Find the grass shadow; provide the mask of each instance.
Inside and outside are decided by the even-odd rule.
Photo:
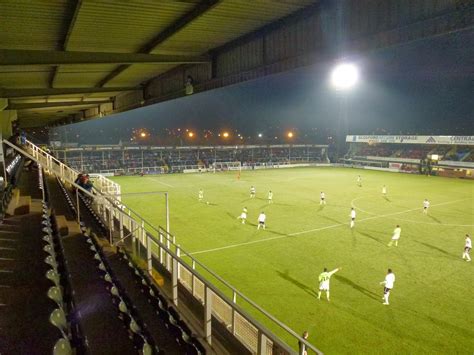
[[[317,297],[317,292],[313,289],[305,284],[292,277],[289,275],[289,271],[287,270],[286,269],[284,273],[282,272],[277,270],[277,272],[278,276],[296,286],[301,289],[305,292],[307,293],[311,296]]]
[[[428,243],[422,242],[415,240],[413,240],[413,241],[426,247],[439,252],[445,255],[452,256],[452,257],[456,257],[456,256],[451,254],[448,252],[447,251],[435,246]]]
[[[327,216],[321,215],[321,217],[335,223],[336,224],[344,224],[344,223],[332,218],[333,217],[329,217]]]
[[[351,287],[357,291],[368,297],[377,301],[381,300],[381,296],[359,285],[348,279],[343,276],[336,274],[334,274],[334,278],[340,282],[346,285]]]
[[[388,202],[392,202],[387,196],[383,196],[384,199]]]
[[[434,221],[439,224],[443,223],[439,220],[439,219],[434,216],[433,216],[430,214],[427,215],[427,216]]]
[[[369,234],[369,233],[358,231],[359,235],[360,233],[361,235],[373,240],[381,244],[385,244],[382,241],[375,237]]]

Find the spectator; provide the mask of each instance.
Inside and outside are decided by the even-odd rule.
[[[298,344],[299,346],[299,350],[298,354],[301,355],[307,355],[307,348],[306,344],[301,341],[300,340]],[[308,331],[304,331],[302,335],[302,338],[306,340],[307,339],[309,335]]]
[[[194,85],[194,81],[193,79],[189,74],[186,79],[185,86],[185,91],[186,95],[189,95],[193,94],[194,90],[193,83]]]
[[[27,141],[26,134],[24,131],[21,131],[20,138],[20,144],[22,145],[26,145],[26,139]]]

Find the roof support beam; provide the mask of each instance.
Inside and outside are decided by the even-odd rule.
[[[96,52],[62,51],[23,50],[0,49],[0,66],[23,65],[47,65],[78,64],[82,65],[93,64],[141,64],[145,63],[156,64],[174,64],[197,63],[206,63],[211,60],[206,56],[198,57],[159,55],[138,53],[118,53]]]
[[[82,5],[82,0],[77,0],[74,2],[69,2],[71,5],[71,13],[70,11],[71,16],[65,21],[64,28],[67,29],[66,34],[64,37],[60,50],[67,51],[68,43],[76,22],[79,13]],[[55,66],[54,70],[51,76],[50,75],[49,88],[53,88],[59,68],[59,66]]]
[[[38,109],[47,108],[69,107],[74,106],[100,105],[102,104],[114,102],[111,100],[92,100],[90,101],[76,101],[54,102],[30,103],[9,103],[7,109],[16,110]]]
[[[195,8],[181,17],[161,32],[149,42],[142,46],[138,52],[141,53],[150,53],[159,45],[177,33],[196,19],[211,9],[219,3],[219,0],[203,0]],[[131,66],[125,64],[118,67],[112,72],[109,74],[97,84],[98,87],[102,87]],[[206,62],[210,62],[209,58]]]
[[[108,87],[106,88],[38,88],[20,89],[16,89],[0,88],[0,97],[5,98],[32,97],[41,96],[64,95],[82,94],[103,93],[109,93],[121,91],[131,91],[144,90],[140,87]]]

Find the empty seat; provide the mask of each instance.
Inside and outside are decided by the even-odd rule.
[[[51,300],[55,301],[59,308],[63,309],[63,296],[61,290],[58,286],[53,286],[51,287],[50,287],[47,293],[47,295]]]
[[[58,308],[53,311],[50,316],[50,323],[52,324],[59,329],[62,334],[64,338],[68,338],[67,331],[67,322],[66,317],[63,310]]]

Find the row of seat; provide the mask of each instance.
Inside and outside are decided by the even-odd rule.
[[[63,292],[64,288],[61,276],[66,277],[64,260],[61,256],[61,249],[55,234],[52,211],[44,198],[42,204],[42,228],[44,245],[43,249],[47,255],[44,261],[50,268],[46,273],[45,277],[53,283],[46,294],[48,298],[55,302],[57,308],[52,311],[49,318],[50,322],[61,332],[62,336],[56,343],[53,349],[53,355],[71,355],[73,352],[70,340],[72,335],[70,329],[66,316],[68,309]],[[38,169],[39,175],[39,188],[44,191],[44,182],[41,168]]]
[[[145,325],[141,320],[132,302],[127,295],[113,271],[108,263],[106,258],[100,246],[97,242],[95,236],[89,232],[83,224],[81,230],[86,238],[86,242],[90,244],[90,248],[98,265],[99,272],[107,283],[107,288],[110,294],[112,303],[117,307],[118,315],[123,322],[135,347],[144,355],[161,354],[159,347],[154,342],[152,337],[147,330]]]
[[[105,234],[107,233],[107,229],[105,225],[100,217],[95,211],[93,208],[91,201],[81,193],[79,193],[79,196],[83,203],[94,220],[94,221],[100,230],[100,232]]]
[[[203,346],[193,335],[191,330],[181,318],[175,308],[169,305],[166,299],[146,273],[137,265],[134,262],[124,249],[119,249],[119,256],[128,264],[130,271],[133,275],[136,281],[137,286],[147,297],[149,303],[154,307],[156,314],[163,322],[173,336],[176,342],[182,346],[185,350],[186,354],[191,355],[198,355],[205,354],[206,352]]]
[[[146,330],[144,325],[140,320],[134,309],[133,305],[124,292],[107,263],[105,258],[102,253],[100,246],[94,243],[94,239],[91,237],[91,233],[87,231],[85,223],[81,221],[81,230],[85,240],[89,245],[93,258],[97,264],[97,271],[106,282],[106,286],[111,298],[111,302],[117,307],[117,316],[122,320],[132,342],[137,351],[141,354],[146,355],[160,354],[160,350],[154,343],[151,337]],[[74,213],[78,213],[67,190],[58,178],[58,182],[70,209]]]
[[[103,274],[104,279],[108,284],[108,288],[113,302],[116,306],[123,321],[136,347],[147,354],[159,353],[160,349],[155,343],[130,299],[109,265],[100,245],[87,229],[83,221],[81,224],[81,229],[94,254],[94,258],[97,262],[99,271]],[[192,334],[192,332],[173,307],[169,306],[167,301],[150,278],[137,266],[133,262],[124,250],[119,249],[119,255],[128,265],[139,290],[145,294],[146,298],[156,312],[157,317],[161,319],[169,333],[175,340],[184,354],[191,355],[205,354],[205,349]],[[89,199],[82,194],[78,195],[97,226],[101,231],[106,232],[106,227],[99,216],[95,211]],[[75,213],[77,212],[67,190],[62,183],[58,180],[71,210]]]

